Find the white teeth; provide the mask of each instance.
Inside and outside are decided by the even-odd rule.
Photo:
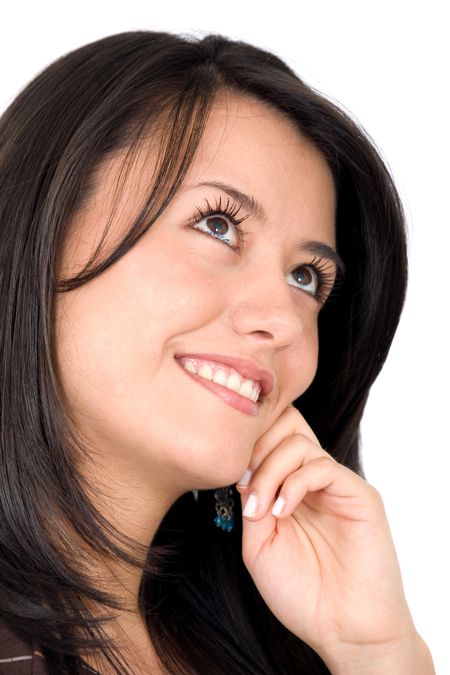
[[[235,373],[232,373],[228,378],[226,384],[227,388],[237,392],[239,391],[242,381],[239,375]]]
[[[245,380],[240,386],[238,392],[239,390],[239,394],[248,398],[251,398],[253,393],[253,384],[252,380]]]
[[[238,373],[231,373],[228,377],[224,370],[219,368],[215,369],[208,364],[202,364],[198,370],[196,365],[193,361],[185,360],[182,366],[189,372],[221,385],[255,402],[259,399],[260,385],[250,379],[244,379]]]
[[[219,369],[214,373],[213,380],[214,382],[221,385],[226,385],[227,380],[227,376],[224,370],[220,369]]]
[[[190,361],[186,361],[183,365],[186,370],[192,373],[196,373],[196,368],[194,364]]]
[[[197,374],[204,378],[209,380],[213,380],[213,369],[210,365],[206,364],[202,364],[200,368],[199,369]]]

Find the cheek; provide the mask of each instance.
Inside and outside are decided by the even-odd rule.
[[[73,403],[78,406],[91,405],[106,392],[120,396],[128,392],[133,383],[157,370],[164,355],[165,345],[174,337],[197,329],[212,320],[221,307],[222,294],[210,280],[206,271],[194,265],[195,261],[182,254],[170,255],[163,246],[156,255],[147,255],[144,248],[137,247],[88,284],[58,298],[57,305],[56,333],[58,366],[64,389]]]
[[[196,260],[193,256],[178,250],[170,254],[164,249],[157,257],[147,258],[144,248],[135,257],[131,264],[125,266],[119,281],[123,304],[131,303],[127,329],[135,335],[138,330],[148,345],[150,340],[160,344],[160,348],[164,349],[164,341],[170,339],[171,335],[188,332],[210,321],[214,314],[219,311],[222,295],[203,266],[196,264]]]
[[[316,322],[311,322],[304,332],[301,340],[296,348],[296,352],[290,360],[289,377],[292,383],[290,394],[290,400],[294,400],[303,394],[309,387],[314,379],[317,371],[318,361],[318,335]]]
[[[318,363],[318,340],[317,331],[314,331],[314,334],[311,340],[309,347],[309,369],[307,367],[304,388],[304,392],[310,386],[315,377],[317,371]]]

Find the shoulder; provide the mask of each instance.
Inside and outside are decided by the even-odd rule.
[[[12,628],[0,620],[0,675],[47,675],[47,671],[45,659],[43,655],[35,643],[31,641],[27,641],[15,633]]]

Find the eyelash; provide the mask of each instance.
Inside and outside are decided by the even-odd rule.
[[[189,221],[188,225],[199,231],[225,243],[235,250],[238,250],[245,242],[248,233],[243,230],[239,224],[249,217],[246,215],[240,218],[236,217],[241,209],[241,205],[235,204],[228,198],[226,203],[223,207],[222,207],[221,195],[213,208],[206,199],[207,207],[202,208],[196,205],[197,214]],[[329,271],[329,266],[326,260],[316,256],[309,262],[301,265],[294,269],[292,273],[299,269],[305,268],[311,268],[316,276],[317,280],[317,290],[315,294],[304,291],[316,299],[320,304],[324,304],[327,298],[329,299],[334,286],[338,284],[332,271]],[[225,216],[233,225],[238,235],[239,241],[239,247],[235,246],[226,237],[201,230],[194,226],[202,220],[211,216]],[[305,290],[298,286],[298,290]]]
[[[207,208],[202,208],[196,205],[197,214],[189,223],[193,228],[201,219],[213,216],[224,215],[228,218],[235,228],[238,234],[240,247],[245,243],[245,238],[248,233],[243,230],[240,225],[248,216],[246,215],[238,219],[237,216],[241,209],[241,205],[235,204],[228,198],[226,204],[222,207],[221,195],[213,208],[206,199]],[[231,244],[230,240],[226,238],[219,239],[220,240],[226,243],[235,250],[237,250],[236,246]],[[211,233],[205,232],[205,234],[208,234],[218,239],[219,237]]]

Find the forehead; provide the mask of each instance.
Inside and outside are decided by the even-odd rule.
[[[269,105],[250,96],[223,93],[217,97],[213,106],[195,157],[184,181],[186,187],[200,182],[219,180],[235,186],[240,190],[254,197],[262,206],[267,220],[279,225],[284,222],[296,223],[314,228],[319,227],[331,242],[334,238],[336,195],[332,172],[323,154],[308,137],[301,133],[295,122],[285,114]]]
[[[239,170],[239,166],[244,166],[256,158],[264,159],[264,163],[252,166],[252,175],[266,171],[272,174],[288,165],[292,169],[298,170],[300,166],[310,172],[319,170],[323,177],[332,180],[331,172],[324,156],[308,137],[301,132],[293,119],[274,107],[249,95],[221,92],[216,96],[192,166],[191,171],[201,165],[217,161],[225,162],[232,159],[234,170]],[[230,159],[231,153],[237,153]]]
[[[265,219],[278,228],[282,222],[307,226],[320,234],[331,244],[334,240],[335,189],[332,175],[324,156],[308,138],[303,135],[288,116],[251,96],[221,91],[215,98],[194,158],[179,190],[180,195],[197,182],[219,181],[232,185],[256,199],[263,206]],[[73,220],[66,246],[66,253],[77,268],[79,263],[87,261],[102,239],[107,228],[107,249],[109,253],[117,245],[145,202],[156,174],[160,140],[165,128],[159,125],[135,150],[126,149],[112,155],[99,164],[94,174],[94,189],[89,200]]]

